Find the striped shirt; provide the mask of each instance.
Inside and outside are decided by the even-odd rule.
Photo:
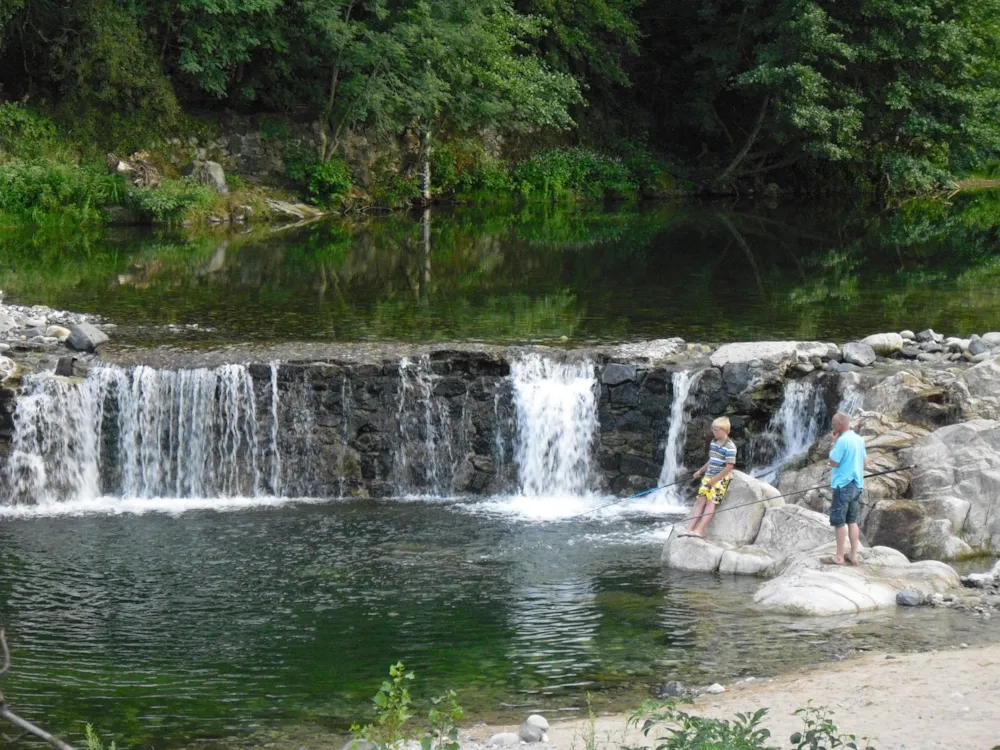
[[[722,472],[727,464],[735,464],[736,460],[737,450],[735,445],[732,440],[727,439],[723,442],[712,440],[709,453],[709,464],[706,472],[706,476],[714,476]]]

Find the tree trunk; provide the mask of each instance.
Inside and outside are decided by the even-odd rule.
[[[431,148],[431,132],[428,130],[423,134],[421,148],[421,157],[423,162],[422,175],[421,200],[425,205],[431,203],[431,168],[430,164]]]
[[[729,180],[750,151],[760,132],[766,113],[769,102],[770,93],[765,98],[760,110],[757,120],[743,147],[733,160],[720,176],[717,178],[716,182],[723,183]]]

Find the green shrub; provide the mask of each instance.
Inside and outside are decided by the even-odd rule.
[[[87,722],[85,729],[85,738],[87,750],[116,750],[116,744],[113,740],[109,745],[105,745],[91,724]]]
[[[521,194],[530,199],[582,198],[596,200],[608,197],[624,198],[634,194],[638,186],[634,178],[620,159],[600,154],[585,148],[560,148],[539,152],[517,165],[514,171],[514,180]]]
[[[38,218],[40,214],[63,208],[72,208],[80,221],[100,218],[99,208],[123,191],[123,181],[95,167],[85,167],[28,162],[13,162],[0,165],[0,210],[14,214],[27,215]]]
[[[656,730],[664,735],[655,737],[655,750],[780,750],[770,743],[771,731],[760,727],[768,709],[761,709],[753,714],[738,713],[733,721],[691,715],[678,709],[675,701],[664,702],[646,701],[629,719],[629,726],[640,726],[644,737]],[[803,721],[803,731],[792,734],[789,741],[791,750],[876,750],[867,739],[859,741],[853,734],[842,734],[832,720],[826,707],[814,707],[809,706],[795,712]]]
[[[413,716],[411,709],[412,702],[407,683],[413,681],[415,676],[413,672],[407,672],[402,662],[398,662],[390,667],[388,680],[383,681],[373,700],[376,722],[362,726],[355,725],[350,728],[356,738],[372,742],[382,748],[386,748],[411,736],[406,725]],[[431,699],[431,707],[428,713],[426,730],[420,738],[421,750],[459,750],[457,722],[465,714],[458,703],[455,691],[449,690],[444,695]]]
[[[315,205],[327,207],[339,204],[349,193],[353,185],[349,169],[342,159],[335,157],[327,162],[320,162],[315,155],[301,148],[294,148],[286,151],[284,156],[286,176],[292,181],[306,200]]]
[[[156,221],[168,221],[180,219],[185,211],[207,205],[215,199],[215,194],[211,189],[188,178],[181,179],[164,179],[158,188],[138,188],[128,185],[120,201],[122,205],[138,212],[146,218]]]
[[[491,198],[502,197],[511,192],[513,186],[509,170],[504,162],[488,153],[480,142],[473,141],[459,141],[443,144],[431,152],[431,172],[435,194],[450,195],[460,198]]]
[[[35,158],[43,153],[46,146],[55,139],[56,133],[55,125],[50,119],[18,103],[9,102],[0,104],[0,151],[22,158]]]

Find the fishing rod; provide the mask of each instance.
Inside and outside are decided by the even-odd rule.
[[[830,487],[825,483],[792,492],[785,493],[738,505],[721,508],[716,509],[713,515],[769,501],[793,496],[819,489],[825,489]],[[915,464],[863,475],[865,479],[896,473],[915,468]],[[680,519],[672,524],[675,526],[686,521],[694,520],[704,516],[693,516]]]
[[[694,473],[686,472],[684,477],[674,482],[644,491],[589,510],[562,520],[566,521],[573,520],[597,511],[654,493],[689,480]],[[716,509],[715,514],[730,511],[773,500],[789,497],[819,489],[825,489],[829,486],[825,483],[800,490],[737,505]],[[915,465],[910,465],[863,475],[863,478],[867,479],[912,469]],[[673,525],[696,519],[702,516],[693,516],[677,520]]]
[[[689,480],[693,474],[692,472],[685,472],[686,476],[673,482],[644,491],[589,510],[577,515],[571,516],[563,520],[567,521],[575,519],[606,508],[645,496],[676,485]]]

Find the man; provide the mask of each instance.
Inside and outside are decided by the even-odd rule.
[[[823,558],[823,563],[843,565],[846,560],[853,565],[858,565],[859,541],[860,533],[858,524],[859,498],[863,487],[866,459],[865,441],[851,429],[849,415],[839,412],[833,416],[833,435],[836,440],[828,458],[831,468],[831,486],[833,490],[833,500],[829,511],[830,523],[835,529],[837,547],[835,556]],[[848,537],[850,541],[850,554],[845,556],[845,548]]]

